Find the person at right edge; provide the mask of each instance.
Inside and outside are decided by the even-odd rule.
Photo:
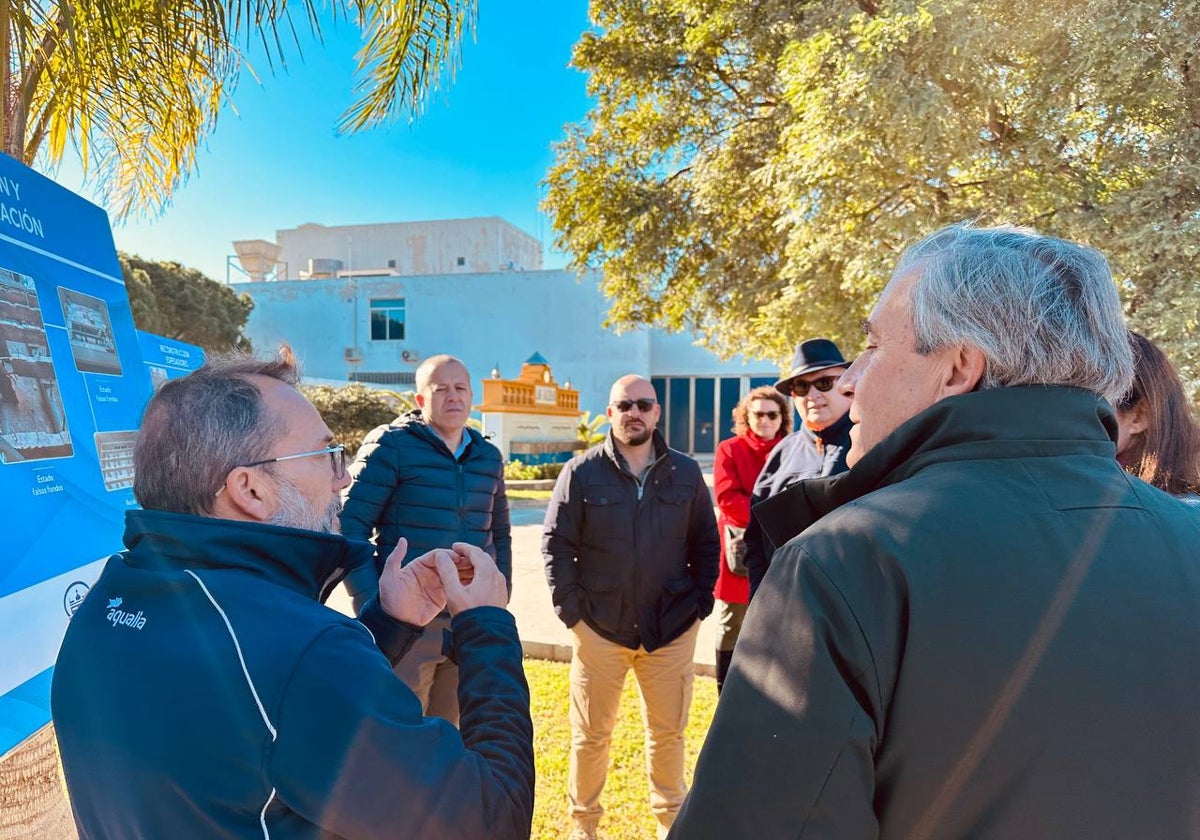
[[[797,345],[790,373],[775,384],[776,391],[791,397],[802,421],[796,430],[782,440],[774,449],[755,482],[750,502],[751,509],[759,503],[786,490],[802,480],[838,474],[848,470],[846,458],[850,447],[850,399],[841,393],[835,386],[849,364],[835,343],[822,337],[804,341]],[[769,566],[775,547],[752,515],[743,537],[745,548],[745,563],[749,580],[749,598],[752,599]]]
[[[1131,388],[1115,405],[1118,424],[1117,461],[1129,472],[1200,510],[1200,426],[1195,419],[1178,373],[1163,351],[1155,343],[1138,333],[1130,331],[1130,341],[1135,355],[1135,376]]]
[[[954,225],[907,249],[865,324],[867,346],[839,382],[855,419],[848,473],[802,483],[765,503],[754,514],[780,547],[749,611],[731,670],[672,838],[724,840],[782,838],[904,838],[908,840],[1156,839],[1200,837],[1200,714],[1200,520],[1178,499],[1127,474],[1115,458],[1118,429],[1113,403],[1129,391],[1134,365],[1116,285],[1102,254],[1088,247],[1018,228]]]

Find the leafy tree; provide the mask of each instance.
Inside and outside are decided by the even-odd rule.
[[[176,262],[156,262],[121,253],[119,258],[134,321],[139,329],[200,346],[209,351],[221,351],[233,349],[250,350],[250,342],[242,332],[254,305],[248,294],[236,294],[229,286],[213,281],[197,270],[183,266]]]
[[[571,127],[548,177],[547,208],[576,268],[600,266],[617,327],[651,324],[697,331],[720,353],[742,352],[783,361],[801,338],[825,334],[852,348],[860,344],[859,320],[866,314],[904,246],[945,224],[965,219],[1019,223],[1098,247],[1109,257],[1132,324],[1164,344],[1187,378],[1200,384],[1200,5],[1170,0],[999,0],[592,0],[593,30],[576,45],[574,64],[587,72],[595,105],[583,123]]]
[[[318,410],[337,441],[345,445],[348,458],[353,457],[366,434],[377,426],[389,423],[398,415],[416,409],[415,397],[411,392],[399,393],[368,388],[358,383],[346,386],[336,387],[327,385],[311,386],[301,386],[301,391]]]
[[[219,107],[233,91],[245,61],[240,45],[258,36],[271,66],[285,61],[285,36],[297,37],[291,9],[298,7],[311,30],[319,35],[318,12],[326,6],[311,0],[251,0],[170,0],[0,0],[0,150],[32,166],[42,151],[52,167],[61,160],[69,139],[81,149],[85,172],[95,177],[117,218],[136,210],[157,211],[194,168],[196,147],[214,126]],[[428,91],[437,86],[446,66],[453,66],[464,28],[473,27],[477,0],[345,0],[328,4],[334,16],[352,19],[364,30],[364,46],[358,57],[358,99],[344,115],[340,128],[351,131],[381,123],[406,110],[418,112]]]

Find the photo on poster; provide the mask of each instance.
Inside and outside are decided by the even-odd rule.
[[[152,389],[155,393],[164,384],[169,380],[168,373],[166,369],[162,367],[154,365],[149,365],[148,368],[151,381]]]
[[[111,492],[132,487],[134,477],[133,454],[137,436],[137,430],[102,432],[95,433],[94,437],[101,471],[106,490]]]
[[[101,299],[59,286],[58,290],[69,341],[76,367],[81,372],[120,375],[122,371],[108,309],[107,303]]]
[[[4,339],[0,349],[0,464],[72,456],[73,449],[54,365],[50,353],[35,283],[32,277],[0,267],[0,335]]]

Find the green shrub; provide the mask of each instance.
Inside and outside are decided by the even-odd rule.
[[[510,481],[527,480],[551,480],[556,479],[564,467],[564,463],[525,464],[518,459],[514,459],[505,464],[504,473],[505,479]]]
[[[415,408],[415,398],[413,394],[371,389],[356,383],[345,386],[320,385],[316,386],[300,386],[301,391],[317,409],[334,434],[335,440],[345,445],[348,459],[353,457],[366,434],[376,427],[390,422],[399,415]]]
[[[556,463],[547,463],[541,464],[536,467],[539,473],[538,478],[552,480],[557,478],[564,468],[565,464],[561,462]]]
[[[504,478],[507,480],[532,480],[537,478],[537,470],[536,466],[523,464],[520,460],[514,459],[505,464],[504,471]]]

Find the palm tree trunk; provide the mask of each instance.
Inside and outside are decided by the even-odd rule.
[[[75,840],[77,835],[62,779],[53,728],[48,724],[0,762],[0,840]]]

